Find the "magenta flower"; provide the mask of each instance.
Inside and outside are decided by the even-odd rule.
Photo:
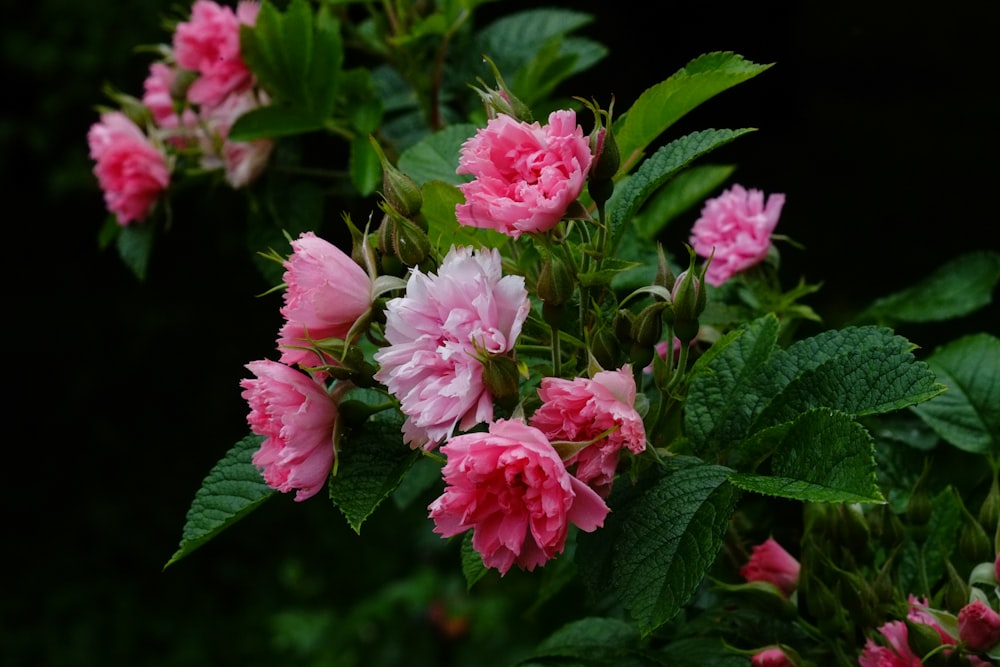
[[[589,142],[576,122],[575,111],[561,110],[550,114],[547,125],[521,122],[507,115],[500,115],[490,121],[462,146],[457,174],[472,174],[476,179],[459,186],[467,201],[455,208],[459,223],[469,226],[492,229],[516,238],[526,232],[544,232],[555,226],[582,191],[592,158],[589,148]]]
[[[404,427],[404,438],[412,445],[432,449],[449,437],[456,426],[465,429],[493,419],[492,397],[483,380],[483,360],[492,355],[505,355],[512,351],[530,309],[530,303],[522,276],[502,276],[500,253],[496,250],[473,250],[467,247],[453,248],[444,258],[436,275],[413,269],[408,280],[405,296],[390,300],[386,309],[385,337],[390,344],[373,355],[380,367],[375,375],[401,403],[401,410],[407,417]]]
[[[174,33],[173,46],[175,57],[179,67],[199,73],[199,78],[188,88],[188,99],[193,103],[210,107],[218,105],[231,93],[244,91],[252,85],[252,74],[241,57],[240,50],[240,25],[254,25],[259,8],[257,3],[241,1],[235,13],[231,8],[217,4],[211,0],[197,0],[193,5],[190,20],[178,24]]]
[[[291,243],[293,252],[285,262],[284,281],[287,287],[284,293],[284,304],[280,311],[286,320],[279,333],[278,346],[281,351],[281,362],[290,365],[298,364],[306,367],[330,364],[333,360],[312,348],[313,342],[328,338],[346,339],[353,325],[370,310],[374,298],[372,281],[366,272],[348,255],[334,245],[310,232],[306,232]]]
[[[784,652],[780,647],[770,647],[754,654],[751,658],[751,663],[752,667],[794,667],[794,663]]]
[[[150,67],[149,73],[143,84],[144,91],[142,102],[150,111],[157,126],[167,131],[167,138],[172,144],[183,145],[191,139],[190,134],[197,125],[197,116],[191,108],[185,108],[179,117],[172,91],[177,75],[177,70],[163,62],[153,62]]]
[[[1000,615],[984,602],[977,599],[964,607],[959,611],[958,618],[959,636],[969,649],[976,651],[987,651],[1000,642]]]
[[[616,371],[600,371],[592,378],[575,378],[570,380],[554,377],[542,378],[538,393],[543,403],[532,416],[530,424],[544,433],[550,441],[590,441],[609,431],[608,435],[585,447],[566,461],[568,468],[576,463],[575,476],[605,498],[610,493],[621,449],[626,448],[637,455],[645,449],[646,442],[644,425],[641,417],[635,409],[636,388],[631,368],[627,365]]]
[[[921,658],[915,655],[908,645],[908,629],[903,621],[891,621],[877,628],[885,639],[888,645],[877,644],[872,638],[867,639],[858,664],[862,667],[920,667],[922,663]]]
[[[443,494],[428,507],[437,533],[447,538],[473,528],[472,546],[482,556],[484,564],[505,574],[513,564],[530,571],[563,551],[570,523],[589,533],[601,526],[609,510],[603,500],[590,488],[569,474],[555,450],[541,431],[518,421],[500,420],[491,424],[488,433],[477,432],[455,436],[440,449],[448,458],[442,472],[446,486]]]
[[[772,538],[768,538],[766,541],[754,547],[749,560],[740,570],[740,575],[750,582],[757,581],[764,581],[773,584],[787,597],[797,588],[800,570],[800,563]]]
[[[761,262],[767,255],[771,245],[771,235],[778,222],[785,199],[785,194],[773,194],[768,197],[765,205],[764,194],[759,190],[747,190],[737,184],[716,198],[707,200],[698,219],[692,227],[690,242],[697,254],[705,258],[713,256],[705,276],[706,281],[717,287],[729,280],[732,276]]]
[[[295,501],[303,501],[316,494],[324,485],[331,471],[335,455],[334,433],[338,412],[335,398],[329,394],[323,385],[308,375],[278,362],[265,360],[248,363],[247,367],[257,379],[245,379],[240,383],[244,390],[241,395],[248,403],[251,409],[247,419],[253,433],[266,437],[252,459],[253,464],[260,468],[267,486],[286,493],[297,488]]]
[[[109,211],[114,213],[120,225],[125,226],[131,222],[144,220],[170,182],[170,170],[165,155],[153,145],[140,128],[121,112],[114,111],[102,114],[99,122],[91,126],[87,136],[91,158],[96,161],[94,172],[103,191],[106,205]]]

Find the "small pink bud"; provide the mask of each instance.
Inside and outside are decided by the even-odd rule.
[[[962,608],[958,615],[959,637],[972,651],[984,651],[988,650],[1000,641],[1000,615],[981,600],[977,600]]]
[[[751,664],[755,667],[794,667],[794,662],[785,654],[783,650],[777,647],[772,647],[754,654],[751,659]]]
[[[800,563],[772,538],[768,538],[765,542],[754,547],[749,561],[741,568],[740,573],[747,581],[764,581],[774,584],[787,597],[797,588],[800,570]]]

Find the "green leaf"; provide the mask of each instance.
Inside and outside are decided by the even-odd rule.
[[[150,224],[137,222],[121,228],[116,238],[116,245],[120,258],[140,281],[145,280],[147,273],[155,238],[155,227]]]
[[[428,225],[428,236],[432,245],[442,253],[446,252],[452,245],[463,246],[499,248],[507,244],[507,237],[493,230],[466,226],[459,224],[455,215],[455,206],[464,202],[464,196],[455,186],[439,181],[431,181],[424,184],[421,190],[423,197],[421,212]]]
[[[349,168],[352,182],[360,194],[364,196],[372,194],[382,181],[382,168],[378,155],[367,136],[357,136],[350,142]]]
[[[662,147],[646,160],[636,172],[617,187],[608,205],[608,214],[615,243],[635,217],[640,208],[653,193],[668,180],[688,166],[692,161],[754,130],[750,129],[730,130],[729,129],[699,131],[684,136]]]
[[[467,531],[462,538],[461,551],[461,563],[463,574],[466,580],[467,590],[471,590],[472,587],[490,571],[484,563],[481,556],[474,548],[472,544],[473,531]]]
[[[165,568],[191,553],[254,510],[275,493],[263,480],[260,472],[250,460],[264,439],[260,436],[248,436],[240,441],[212,468],[197,492],[187,515],[179,548],[166,564]]]
[[[722,640],[718,638],[698,637],[671,641],[663,650],[664,664],[673,667],[747,667],[748,662],[745,656],[737,654],[725,646]]]
[[[267,175],[262,193],[261,206],[252,207],[249,214],[246,241],[248,250],[252,253],[255,264],[270,285],[282,284],[285,269],[280,263],[259,255],[272,250],[282,255],[290,255],[291,248],[285,235],[296,238],[303,232],[318,229],[323,219],[324,207],[324,193],[320,186],[310,181],[291,181],[286,177],[272,172]]]
[[[472,124],[455,124],[428,136],[402,153],[398,161],[398,168],[405,173],[419,185],[435,180],[454,185],[462,184],[466,179],[456,173],[461,145],[475,134],[478,128]]]
[[[965,316],[992,303],[992,293],[1000,279],[1000,253],[989,251],[971,253],[950,261],[910,288],[876,300],[858,318],[863,321],[871,320],[888,325],[904,322],[934,322]]]
[[[539,644],[533,653],[532,658],[560,657],[579,658],[587,660],[606,660],[624,656],[635,651],[641,638],[633,625],[614,618],[586,617],[569,623],[559,629]]]
[[[730,482],[741,489],[774,496],[812,502],[884,502],[878,486],[872,438],[866,429],[854,420],[852,415],[824,408],[820,408],[801,413],[790,425],[778,427],[779,437],[774,445],[770,476],[734,472],[729,478]]]
[[[641,481],[635,486],[619,483],[607,502],[612,509],[602,530],[578,535],[577,562],[584,582],[597,597],[615,596],[637,622],[642,633],[646,634],[670,620],[692,596],[720,551],[729,521],[740,492],[728,482],[729,468],[693,462],[677,470]]]
[[[643,208],[635,222],[636,233],[645,240],[653,240],[676,218],[702,202],[732,175],[735,167],[731,165],[700,165],[688,168],[670,179],[653,196]]]
[[[647,147],[668,128],[687,113],[714,96],[767,70],[772,65],[758,65],[730,52],[717,52],[699,56],[666,80],[644,91],[632,106],[615,124],[615,135],[622,158],[621,174],[631,170]]]
[[[1000,451],[1000,339],[992,335],[981,333],[964,337],[940,347],[927,359],[927,363],[940,381],[949,388],[946,392],[923,404],[916,406],[912,409],[944,439],[960,449],[974,453],[999,455]]]
[[[951,558],[957,544],[962,520],[962,501],[955,488],[948,486],[931,499],[931,513],[922,540],[907,539],[901,550],[900,564],[897,574],[897,586],[915,595],[930,597],[932,585],[945,575],[946,567],[945,562]]]
[[[369,420],[361,427],[344,433],[339,449],[336,474],[332,475],[328,486],[331,501],[339,508],[354,531],[359,534],[362,525],[381,503],[393,492],[420,454],[403,443],[400,431],[401,422],[394,419]]]
[[[304,109],[295,107],[269,106],[254,109],[240,116],[230,130],[229,139],[235,141],[249,141],[266,138],[277,138],[317,131],[325,128],[326,122],[324,118]]]

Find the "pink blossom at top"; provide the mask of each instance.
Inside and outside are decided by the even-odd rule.
[[[794,667],[794,664],[781,648],[777,647],[771,647],[755,653],[751,658],[751,663],[752,667]]]
[[[193,103],[210,107],[220,104],[228,94],[245,90],[252,85],[252,74],[241,57],[240,48],[240,25],[255,25],[259,4],[252,2],[241,2],[236,12],[229,7],[219,5],[211,0],[197,0],[193,5],[190,20],[177,24],[172,45],[178,66],[198,73],[200,77],[188,88],[188,99]]]
[[[575,111],[559,110],[550,114],[547,125],[521,122],[507,115],[498,115],[462,145],[457,174],[472,174],[476,179],[460,186],[467,202],[456,206],[456,216],[460,223],[469,226],[493,229],[516,238],[526,232],[544,232],[555,226],[582,191],[592,158],[589,148],[589,142],[576,122]]]
[[[262,470],[264,480],[270,487],[286,493],[297,488],[295,501],[303,501],[316,494],[326,482],[335,459],[334,432],[338,412],[335,400],[320,383],[308,375],[278,362],[264,360],[248,363],[247,367],[257,379],[245,379],[240,383],[244,390],[241,395],[248,403],[251,410],[247,418],[252,431],[266,438],[252,458],[253,464]]]
[[[958,614],[959,637],[972,651],[987,651],[1000,642],[1000,615],[982,600],[977,599],[961,609]]]
[[[258,97],[264,95],[251,90],[247,90],[228,95],[219,105],[209,110],[205,115],[205,124],[211,134],[203,140],[203,155],[202,166],[209,169],[220,166],[224,168],[226,181],[234,188],[245,187],[255,180],[264,170],[274,147],[274,141],[269,139],[260,139],[249,141],[232,141],[228,137],[231,128],[238,118],[249,111],[260,107],[263,103]]]
[[[375,375],[401,403],[401,410],[407,417],[404,427],[404,438],[412,445],[432,449],[450,436],[456,426],[465,429],[493,419],[492,397],[483,380],[483,359],[490,355],[505,355],[512,351],[530,309],[530,303],[522,276],[502,276],[500,253],[495,249],[477,251],[467,247],[453,247],[444,258],[435,276],[413,269],[408,279],[405,296],[390,300],[386,309],[385,339],[390,343],[373,356],[380,367]]]
[[[443,472],[446,489],[428,508],[438,534],[448,538],[473,528],[472,546],[482,556],[484,564],[505,574],[513,564],[530,571],[563,551],[570,523],[589,533],[601,526],[609,510],[603,500],[590,488],[569,474],[555,450],[541,431],[515,420],[500,420],[491,424],[488,433],[476,432],[453,437],[440,449],[448,457]]]
[[[734,275],[759,263],[767,256],[771,243],[771,235],[778,222],[785,199],[785,194],[771,194],[765,203],[763,191],[753,189],[748,190],[737,184],[716,198],[707,200],[699,217],[693,225],[690,241],[697,254],[705,258],[713,256],[705,276],[706,281],[717,287],[723,284]]]
[[[310,348],[313,342],[328,338],[346,338],[355,322],[369,311],[374,298],[372,281],[366,272],[348,255],[334,245],[310,232],[306,232],[291,243],[293,252],[284,263],[286,289],[284,293],[284,304],[280,310],[286,321],[280,330],[278,341],[282,362],[289,365],[299,364],[306,367],[328,364],[333,361]]]
[[[636,454],[645,450],[646,438],[642,418],[635,409],[636,387],[630,366],[626,365],[616,371],[600,371],[591,378],[574,378],[570,380],[554,377],[542,378],[538,392],[542,402],[529,423],[540,430],[552,441],[590,441],[610,430],[609,434],[584,448],[566,461],[567,467],[576,464],[575,476],[605,498],[610,493],[621,449],[626,448]]]
[[[921,667],[922,663],[921,658],[915,655],[908,645],[908,631],[904,621],[891,621],[879,627],[879,631],[888,642],[888,646],[877,643],[871,638],[867,639],[859,660],[860,667]]]
[[[766,541],[754,547],[749,560],[740,570],[740,575],[748,581],[764,581],[775,585],[787,598],[797,588],[800,570],[800,563],[772,538],[768,538]]]
[[[170,170],[165,155],[153,145],[140,128],[121,112],[115,111],[102,114],[99,122],[91,126],[87,136],[91,158],[96,161],[94,172],[103,191],[106,205],[109,211],[114,213],[119,224],[124,226],[133,221],[141,221],[145,219],[156,201],[167,187],[170,180]]]

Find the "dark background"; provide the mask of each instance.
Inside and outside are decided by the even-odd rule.
[[[277,300],[255,297],[267,287],[218,219],[239,206],[224,193],[187,200],[176,214],[214,224],[179,224],[157,250],[146,285],[135,280],[113,252],[100,252],[95,238],[106,213],[87,158],[85,137],[106,81],[129,92],[139,92],[150,58],[131,47],[167,39],[160,23],[168,2],[80,3],[44,0],[3,12],[3,110],[0,116],[0,161],[5,199],[7,290],[14,303],[5,320],[14,381],[6,393],[10,414],[4,508],[7,557],[0,610],[0,662],[6,665],[157,665],[314,664],[282,644],[275,609],[310,612],[365,596],[364,582],[408,575],[426,551],[427,525],[417,525],[412,535],[393,535],[395,508],[385,508],[358,539],[329,505],[318,501],[297,506],[283,496],[190,559],[160,573],[177,544],[187,508],[205,473],[246,430],[238,384],[245,362],[270,354],[278,324]],[[608,61],[573,82],[569,93],[603,100],[614,93],[622,110],[643,90],[705,51],[730,50],[775,67],[693,112],[684,128],[759,127],[717,156],[739,165],[735,181],[789,197],[778,230],[807,246],[783,251],[785,277],[826,284],[810,302],[831,325],[841,323],[871,298],[902,288],[961,252],[1000,247],[995,199],[1000,151],[995,44],[998,17],[992,3],[961,0],[919,10],[911,2],[843,2],[673,3],[550,3],[590,11],[599,19],[584,32],[612,48]],[[926,350],[956,335],[996,327],[996,307],[956,324],[902,331]],[[543,3],[499,2],[484,7],[483,18]]]

